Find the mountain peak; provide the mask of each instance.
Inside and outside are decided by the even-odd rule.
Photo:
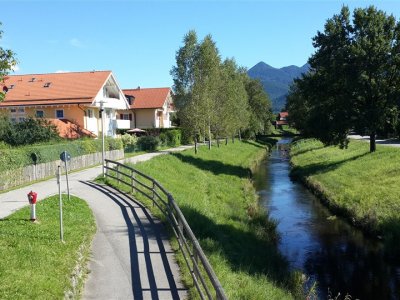
[[[264,89],[270,97],[272,101],[273,107],[274,112],[280,111],[286,103],[286,96],[289,90],[290,85],[292,84],[294,79],[300,77],[303,73],[307,72],[309,68],[308,63],[300,67],[293,65],[288,66],[280,68],[275,68],[262,61],[254,66],[248,70],[248,76],[252,78],[259,79],[263,85]]]

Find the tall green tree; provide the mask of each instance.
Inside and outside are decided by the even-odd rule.
[[[356,129],[360,133],[370,135],[370,152],[376,151],[375,137],[378,130],[383,128],[393,117],[393,112],[396,107],[395,99],[399,88],[398,80],[400,67],[399,62],[399,32],[400,26],[393,17],[388,15],[372,6],[365,9],[355,9],[351,23],[349,9],[345,5],[339,14],[328,20],[325,25],[324,32],[318,32],[312,41],[316,51],[309,61],[311,67],[309,73],[296,81],[288,98],[289,113],[296,127],[311,135],[320,139],[326,144],[339,144],[344,147],[347,143],[347,134],[352,129]]]
[[[216,107],[219,83],[220,81],[220,73],[221,59],[215,43],[210,35],[207,35],[200,44],[198,50],[194,66],[194,79],[195,77],[193,92],[193,98],[199,111],[199,116],[210,142],[211,140],[211,127],[216,121]]]
[[[268,96],[265,92],[261,83],[259,80],[249,78],[247,75],[242,78],[245,82],[245,87],[247,95],[248,100],[249,112],[249,116],[248,131],[250,136],[259,134],[264,133],[268,130],[272,120],[272,106],[271,101]]]
[[[226,137],[234,135],[239,130],[247,127],[249,117],[247,95],[242,77],[243,75],[241,71],[238,67],[234,59],[227,59],[221,64],[220,75],[220,81],[216,109],[216,121],[213,125],[216,137],[220,137],[224,136]]]
[[[183,41],[184,45],[176,52],[176,66],[173,66],[170,73],[173,78],[173,92],[174,104],[177,109],[177,116],[182,127],[191,135],[199,134],[200,121],[200,117],[198,112],[197,103],[194,103],[193,94],[194,80],[195,82],[194,73],[194,65],[198,50],[198,41],[196,32],[191,29],[184,37]]]
[[[4,78],[12,69],[16,64],[17,62],[15,58],[15,54],[10,50],[1,48],[0,46],[0,82],[2,82]],[[0,93],[0,102],[3,101],[5,93],[1,88]],[[1,40],[3,33],[2,29],[1,31],[0,29],[0,40]],[[0,21],[0,26],[2,25]]]
[[[356,129],[370,135],[370,152],[376,151],[375,138],[378,130],[383,129],[386,123],[390,122],[392,111],[395,107],[396,103],[396,92],[399,88],[398,83],[398,78],[400,75],[400,65],[398,61],[399,49],[395,45],[399,43],[400,35],[400,24],[396,22],[395,18],[371,6],[366,9],[356,9],[354,13],[353,26],[353,41],[351,49],[351,53],[354,58],[354,62],[353,67],[356,75],[356,79],[353,83],[354,98],[354,104],[357,117]]]

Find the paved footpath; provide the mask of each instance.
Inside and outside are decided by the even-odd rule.
[[[84,288],[83,299],[181,299],[187,297],[187,293],[180,281],[179,269],[162,225],[150,215],[146,208],[127,195],[119,192],[107,186],[94,183],[91,181],[102,173],[101,166],[100,166],[69,174],[70,193],[86,200],[93,212],[97,223],[97,228],[92,247],[92,255],[89,265],[90,272]],[[28,205],[27,196],[30,190],[37,192],[39,200],[58,193],[58,187],[55,178],[46,181],[35,183],[31,185],[0,194],[0,220],[16,210]],[[132,163],[148,160],[153,157],[175,151],[181,151],[189,147],[179,147],[155,153],[149,153],[126,159]],[[66,183],[62,180],[62,191],[66,192]],[[39,219],[40,219],[40,211],[36,211]]]

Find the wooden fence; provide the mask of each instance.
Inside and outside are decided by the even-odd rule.
[[[172,229],[178,241],[180,250],[182,253],[187,266],[190,271],[195,286],[201,299],[227,299],[224,291],[218,279],[202,249],[176,202],[171,194],[162,187],[157,181],[143,173],[131,167],[118,162],[106,159],[106,176],[115,180],[129,187],[132,193],[136,191],[151,200],[154,206],[158,208],[166,218]]]
[[[59,159],[48,163],[35,164],[20,168],[0,173],[0,191],[29,183],[35,181],[55,176],[58,165],[63,164]],[[100,151],[99,153],[88,154],[76,157],[72,157],[68,165],[68,170],[70,171],[85,168],[99,164],[102,162],[102,155]],[[105,153],[106,158],[116,160],[124,157],[124,150],[112,150]]]

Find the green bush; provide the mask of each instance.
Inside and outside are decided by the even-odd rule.
[[[150,136],[141,136],[143,137],[139,137],[137,144],[141,150],[146,151],[155,151],[158,147],[160,143],[160,141],[158,137]]]
[[[96,153],[98,149],[97,149],[96,145],[93,141],[92,139],[83,139],[81,142],[81,147],[83,152],[87,154],[94,153]]]
[[[114,150],[118,150],[123,149],[123,143],[121,138],[115,138],[107,137],[107,143],[108,145],[107,150],[111,150],[110,151]]]
[[[126,148],[134,146],[137,142],[138,139],[137,136],[128,134],[129,133],[126,133],[122,135],[121,138],[123,145],[124,148]]]
[[[160,140],[160,143],[164,146],[168,145],[168,138],[166,134],[167,133],[160,133],[160,135],[158,136]]]
[[[60,138],[58,134],[56,126],[52,124],[45,120],[29,118],[21,122],[16,123],[12,123],[5,119],[1,119],[1,128],[0,132],[3,136],[0,136],[0,140],[2,140],[8,144],[13,146],[28,145],[40,142],[46,142],[54,140],[59,140]]]
[[[167,142],[166,144],[169,146],[174,147],[181,145],[181,131],[179,130],[170,130],[165,133]]]

